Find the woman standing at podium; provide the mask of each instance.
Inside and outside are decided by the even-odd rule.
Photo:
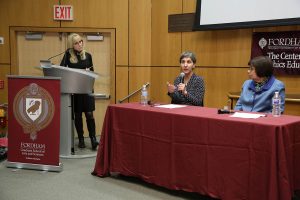
[[[73,94],[73,100],[72,104],[74,112],[75,120],[75,125],[79,140],[78,148],[85,148],[83,125],[82,113],[84,113],[86,118],[87,127],[89,132],[89,136],[91,140],[92,150],[96,150],[98,143],[95,136],[95,121],[93,116],[93,112],[95,109],[95,102],[94,97],[87,94]],[[72,68],[80,69],[84,69],[94,71],[93,66],[92,58],[91,54],[85,51],[83,47],[83,42],[82,38],[79,34],[73,33],[68,36],[67,44],[68,48],[62,60],[60,65]]]

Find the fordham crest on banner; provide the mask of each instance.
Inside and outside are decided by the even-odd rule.
[[[30,138],[33,140],[37,139],[37,135],[39,131],[47,127],[52,120],[54,115],[55,109],[54,102],[49,92],[35,83],[32,83],[27,86],[21,89],[17,94],[14,100],[13,105],[13,112],[17,121],[21,125],[23,129],[25,134],[30,134]]]

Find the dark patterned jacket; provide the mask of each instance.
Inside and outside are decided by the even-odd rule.
[[[177,90],[177,87],[174,92],[175,93],[168,93],[168,94],[172,99],[171,103],[174,104],[181,104],[199,106],[203,106],[203,102],[205,90],[205,87],[203,78],[193,73],[186,87],[187,93],[186,97],[182,92],[181,92]],[[174,83],[175,87],[176,86],[179,84],[180,84],[181,79],[179,75],[175,80]]]

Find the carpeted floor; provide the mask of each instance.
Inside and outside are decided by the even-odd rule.
[[[142,200],[177,200],[181,199],[194,200],[212,200],[211,198],[199,195],[199,194],[180,191],[173,191],[147,183],[135,178],[130,177],[118,176],[103,178],[96,177],[91,175],[95,162],[95,156],[77,159],[61,158],[61,162],[63,163],[63,172],[50,172],[31,170],[8,168],[5,165],[5,160],[0,161],[0,200],[122,200]],[[96,153],[91,151],[89,146],[84,150],[76,150],[77,155],[90,154]]]

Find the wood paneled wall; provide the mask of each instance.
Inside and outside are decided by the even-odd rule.
[[[168,33],[168,15],[195,12],[196,0],[97,0],[51,0],[47,1],[31,0],[12,0],[8,1],[0,1],[0,18],[3,19],[0,25],[0,36],[4,37],[6,43],[0,46],[0,79],[5,79],[5,74],[10,73],[11,63],[9,36],[9,26],[59,27],[106,28],[116,28],[116,100],[121,99],[132,92],[138,89],[146,82],[151,82],[150,93],[152,100],[163,102],[170,102],[166,92],[165,83],[174,79],[179,73],[179,66],[178,57],[182,51],[190,50],[195,52],[198,60],[195,72],[204,77],[206,86],[205,101],[205,106],[212,107],[223,107],[226,102],[228,91],[239,91],[242,84],[247,77],[247,63],[250,57],[252,33],[260,31],[278,31],[299,30],[300,26],[274,27],[250,29],[227,30],[196,32]],[[53,5],[60,3],[74,5],[74,20],[63,22],[53,21]],[[279,76],[280,80],[284,81],[287,93],[300,93],[300,76]],[[7,101],[7,90],[0,90],[0,101]],[[139,101],[139,94],[133,97],[128,101]]]
[[[7,80],[4,75],[9,74],[10,74],[10,65],[4,65],[0,64],[0,79],[5,80],[4,85],[4,89],[0,89],[0,104],[5,103],[7,103],[7,97],[8,87]]]

